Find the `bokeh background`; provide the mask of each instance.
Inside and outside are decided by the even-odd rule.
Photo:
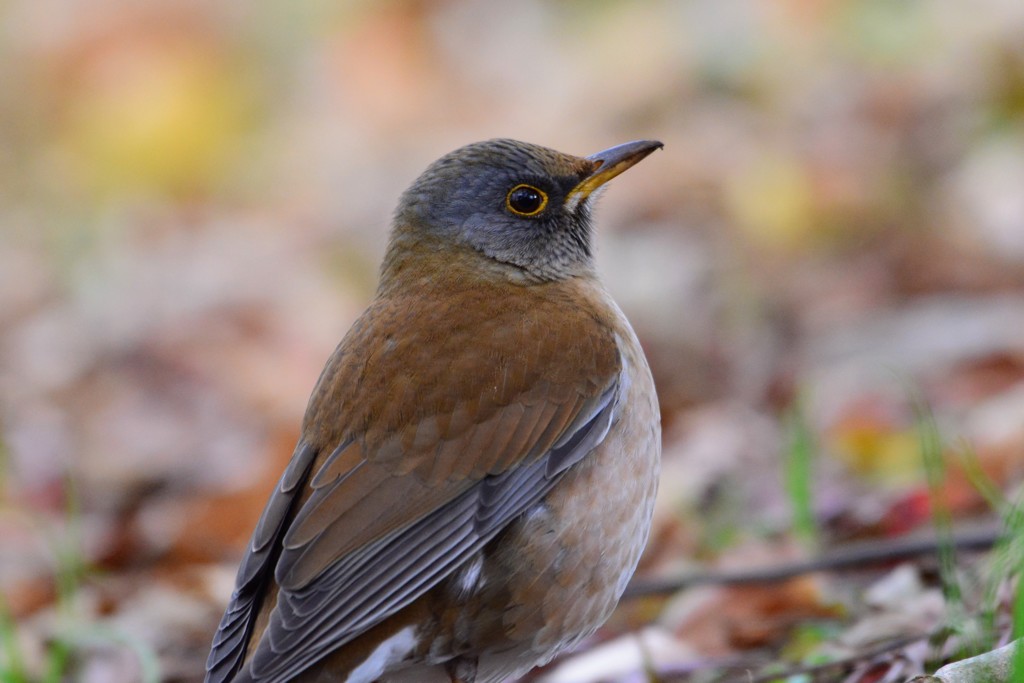
[[[638,137],[661,139],[666,148],[614,182],[599,207],[599,267],[647,349],[661,397],[665,435],[664,479],[654,535],[641,571],[648,576],[686,567],[742,566],[807,552],[808,543],[793,532],[793,494],[782,467],[796,435],[812,445],[816,548],[853,538],[884,537],[928,524],[930,512],[919,456],[920,406],[933,413],[947,455],[969,451],[998,485],[1011,490],[1024,467],[1024,9],[1020,0],[428,1],[247,3],[188,0],[16,0],[0,5],[0,622],[5,670],[37,675],[49,668],[79,681],[199,680],[210,636],[231,589],[234,568],[269,490],[291,452],[306,400],[325,358],[372,295],[391,212],[400,193],[432,159],[471,140],[511,136],[583,155]],[[626,608],[599,638],[643,630],[666,667],[776,645],[800,619],[835,617],[836,591],[800,583],[782,607],[726,592],[688,593],[686,609]],[[565,681],[620,680],[641,670],[636,658],[616,650],[594,673],[576,658]],[[956,516],[984,512],[984,500],[953,465],[943,489]]]

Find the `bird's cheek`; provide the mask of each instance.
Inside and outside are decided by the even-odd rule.
[[[488,222],[482,213],[472,213],[463,222],[461,227],[464,234],[471,235],[471,234],[487,232]]]
[[[483,248],[496,245],[500,240],[503,231],[499,221],[491,216],[481,212],[469,215],[460,226],[460,236],[466,241],[478,248]]]

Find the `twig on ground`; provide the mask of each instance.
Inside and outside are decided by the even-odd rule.
[[[917,538],[902,538],[850,544],[813,559],[750,570],[714,572],[700,572],[662,579],[642,579],[631,582],[623,595],[623,599],[668,595],[683,589],[700,585],[730,585],[777,582],[813,572],[847,569],[935,554],[942,543],[950,543],[956,550],[985,550],[991,548],[1004,534],[999,528],[987,527],[954,533],[949,541],[932,536]]]

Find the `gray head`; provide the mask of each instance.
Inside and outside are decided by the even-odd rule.
[[[603,184],[662,146],[658,141],[640,141],[624,144],[584,158],[564,154],[548,148],[505,138],[471,144],[449,153],[432,164],[403,195],[396,213],[393,242],[433,237],[473,249],[498,262],[520,269],[529,279],[546,281],[569,277],[591,270],[591,213],[596,192]]]

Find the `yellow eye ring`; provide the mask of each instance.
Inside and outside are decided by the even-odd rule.
[[[525,184],[518,184],[510,190],[506,196],[506,210],[515,215],[525,217],[531,217],[543,212],[548,203],[548,197],[546,193],[536,187]]]

